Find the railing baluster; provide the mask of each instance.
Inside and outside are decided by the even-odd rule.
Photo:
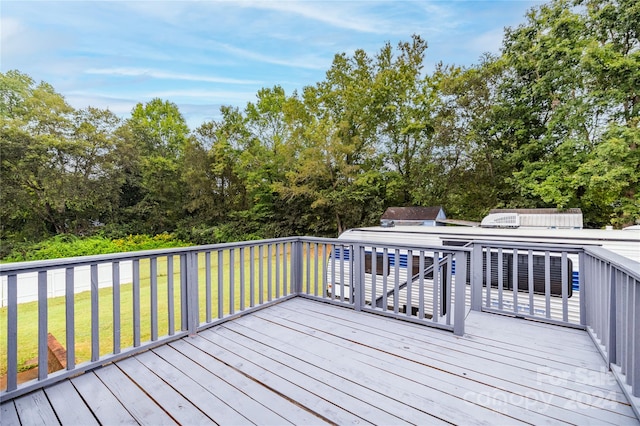
[[[265,246],[261,245],[259,247],[259,304],[263,304],[264,302],[264,269],[263,265],[264,247]]]
[[[283,265],[283,296],[287,296],[289,294],[293,292],[289,288],[288,278],[289,276],[289,271],[287,266],[289,262],[286,259],[290,259],[291,251],[291,243],[283,243],[283,258],[284,256]]]
[[[322,260],[323,258],[322,267],[322,296],[325,297],[327,296],[327,268],[328,270],[327,263],[327,254],[328,248],[327,250],[328,245],[324,243],[322,245]]]
[[[256,262],[255,253],[255,246],[252,245],[250,248],[249,258],[250,256],[250,301],[249,306],[254,308],[255,304],[255,266],[255,260]]]
[[[48,334],[48,315],[47,280],[47,271],[38,271],[38,380],[45,380],[48,375],[48,346],[47,342]],[[92,277],[92,293],[93,291],[93,275]]]
[[[445,283],[446,289],[444,293],[445,299],[443,304],[446,310],[446,324],[451,326],[451,315],[452,305],[451,301],[452,285],[452,263],[453,257],[452,253],[446,253],[447,261],[447,266]]]
[[[267,301],[271,301],[273,292],[272,291],[272,265],[273,259],[272,248],[272,244],[268,244],[267,247]]]
[[[280,244],[276,243],[275,245],[276,253],[276,299],[280,299],[280,285],[281,287],[280,278]]]
[[[151,338],[152,341],[156,341],[158,338],[158,296],[157,257],[153,256],[150,260],[150,304]]]
[[[377,268],[377,250],[376,246],[372,246],[371,249],[370,259],[371,287],[371,305],[373,308],[377,308],[377,276],[378,273]],[[366,257],[366,251],[365,254]]]
[[[75,305],[74,301],[75,291],[74,285],[75,267],[67,267],[65,270],[65,313],[66,335],[66,354],[67,370],[75,369]]]
[[[336,293],[338,290],[338,286],[336,282],[336,261],[335,261],[337,253],[336,252],[336,245],[332,243],[331,248],[331,278],[332,286],[331,299],[336,299]]]
[[[498,248],[497,257],[497,267],[498,289],[498,309],[501,310],[503,309],[503,301],[504,285],[503,262],[503,253],[502,248]]]
[[[419,319],[425,319],[425,293],[424,289],[425,285],[425,266],[424,262],[425,258],[425,252],[421,250],[419,253],[419,286],[418,315]]]
[[[229,310],[229,314],[232,315],[235,313],[235,249],[231,248],[229,251]]]
[[[306,293],[308,294],[312,294],[311,287],[311,262],[310,258],[311,254],[311,244],[309,243],[305,243],[304,245],[306,253],[306,260],[304,263],[304,265],[306,273],[305,275],[306,279]]]
[[[319,283],[318,281],[319,269],[318,261],[319,257],[319,244],[315,242],[314,249],[314,295],[318,297]]]
[[[167,317],[168,323],[168,335],[173,336],[175,332],[175,324],[174,320],[175,316],[174,291],[174,271],[173,256],[169,255],[167,258],[167,298],[168,310]]]
[[[492,305],[491,295],[492,281],[492,276],[491,247],[487,245],[486,260],[486,287],[485,285],[486,291],[486,299],[485,306],[490,309]]]
[[[141,342],[141,337],[140,326],[141,322],[140,313],[140,270],[139,259],[135,259],[133,262],[133,295],[132,299],[133,307],[133,343],[134,347],[140,346]],[[185,313],[186,313],[186,308],[184,309]],[[186,267],[185,270],[186,273]]]
[[[551,289],[550,263],[550,251],[545,251],[544,265],[545,273],[545,314],[546,318],[551,318],[551,309],[550,305]]]
[[[519,258],[518,249],[514,247],[512,254],[513,263],[512,284],[512,289],[513,303],[514,313],[517,315],[519,312],[518,303],[519,283],[518,270]]]
[[[528,279],[529,306],[529,315],[535,315],[534,296],[534,287],[533,264],[533,251],[528,249],[527,257]]]
[[[394,291],[393,293],[394,297],[393,310],[396,315],[399,311],[399,292],[400,270],[400,253],[399,249],[395,249],[394,254]]]
[[[632,296],[629,300],[629,307],[634,310],[633,318],[635,319],[635,323],[630,324],[630,330],[626,335],[628,340],[634,342],[630,344],[631,348],[628,355],[630,361],[628,371],[631,372],[632,377],[630,381],[630,384],[632,388],[632,393],[634,397],[640,397],[640,339],[637,334],[632,333],[637,333],[640,328],[640,281],[634,281]]]
[[[441,276],[440,256],[440,252],[434,250],[433,257],[433,287],[432,310],[432,320],[438,324],[441,310],[440,294],[442,275]]]
[[[187,279],[188,281],[187,268],[188,258],[187,254],[181,254],[180,257],[180,284],[181,326],[181,331],[188,331],[188,304]]]
[[[217,266],[218,272],[218,292],[217,296],[218,312],[218,319],[223,318],[224,314],[224,261],[223,250],[218,250],[218,262]]]
[[[241,246],[240,251],[240,264],[239,268],[240,274],[240,303],[239,307],[240,311],[244,311],[245,307],[245,284],[246,286],[245,279],[245,248]]]
[[[562,315],[563,321],[567,322],[569,321],[568,314],[568,285],[570,285],[568,281],[568,265],[567,252],[563,251],[561,257],[561,283],[562,311]]]
[[[90,268],[91,282],[91,357],[91,361],[97,361],[100,357],[100,353],[99,312],[99,302],[98,269],[97,264],[91,264]]]
[[[205,254],[205,321],[209,324],[212,320],[213,315],[212,312],[212,276],[211,251],[206,251]],[[218,270],[220,270],[220,263],[218,263]],[[217,317],[220,318],[220,316]]]
[[[411,317],[412,313],[412,286],[413,282],[412,278],[413,274],[413,251],[408,249],[407,256],[407,275],[406,298],[406,315]]]
[[[113,310],[112,314],[113,326],[113,354],[119,354],[121,350],[121,320],[120,305],[121,301],[120,286],[120,266],[119,262],[112,262],[112,302]]]

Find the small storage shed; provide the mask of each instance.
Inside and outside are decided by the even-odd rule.
[[[396,226],[443,226],[439,221],[447,219],[445,213],[441,206],[431,207],[421,207],[414,206],[410,207],[388,207],[381,218],[381,226],[385,227]]]
[[[539,208],[537,209],[493,209],[489,213],[481,222],[481,227],[531,228],[562,229],[583,229],[583,216],[580,208],[572,208],[564,210],[560,210],[552,208]]]

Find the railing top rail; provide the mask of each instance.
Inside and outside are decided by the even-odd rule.
[[[178,255],[185,253],[247,247],[259,245],[298,241],[298,237],[289,237],[287,238],[280,238],[216,244],[152,250],[146,250],[138,251],[86,256],[53,259],[33,261],[17,262],[0,264],[0,275],[7,275],[13,273],[22,273],[35,271],[45,269],[54,269],[120,261],[143,259],[157,256]]]
[[[364,246],[382,246],[395,249],[410,250],[421,250],[447,252],[458,252],[462,251],[471,252],[473,249],[460,246],[450,246],[427,244],[418,244],[396,243],[385,241],[354,239],[334,239],[326,238],[304,237],[300,237],[300,241],[307,242],[315,242],[331,244],[338,244],[347,245],[356,244]]]
[[[471,240],[469,244],[479,244],[484,246],[497,247],[505,247],[519,249],[532,249],[539,250],[562,251],[572,253],[578,253],[583,252],[585,246],[581,245],[571,244],[549,243],[518,242],[488,240]]]
[[[589,255],[604,261],[608,262],[632,277],[637,281],[640,281],[640,262],[635,261],[601,247],[585,247],[584,252]]]

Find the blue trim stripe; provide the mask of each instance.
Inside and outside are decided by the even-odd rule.
[[[350,260],[350,253],[349,249],[343,249],[336,246],[333,251],[333,258],[338,259]],[[579,272],[574,270],[572,273],[572,289],[575,291],[579,291]],[[408,254],[400,254],[399,259],[399,268],[406,268],[407,264]],[[395,253],[390,252],[388,253],[389,265],[391,267],[395,267],[396,262],[395,257]],[[456,268],[455,259],[452,262],[452,274],[456,274]],[[371,253],[369,250],[365,253]]]

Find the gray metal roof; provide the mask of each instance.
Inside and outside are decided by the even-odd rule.
[[[411,207],[389,207],[381,217],[382,220],[434,220],[437,218],[441,211],[444,213],[441,206],[429,207],[419,207],[413,206]]]
[[[533,208],[529,209],[492,209],[488,214],[505,213],[533,214],[582,214],[581,209],[579,208],[571,208],[563,210],[558,209],[554,208]]]

